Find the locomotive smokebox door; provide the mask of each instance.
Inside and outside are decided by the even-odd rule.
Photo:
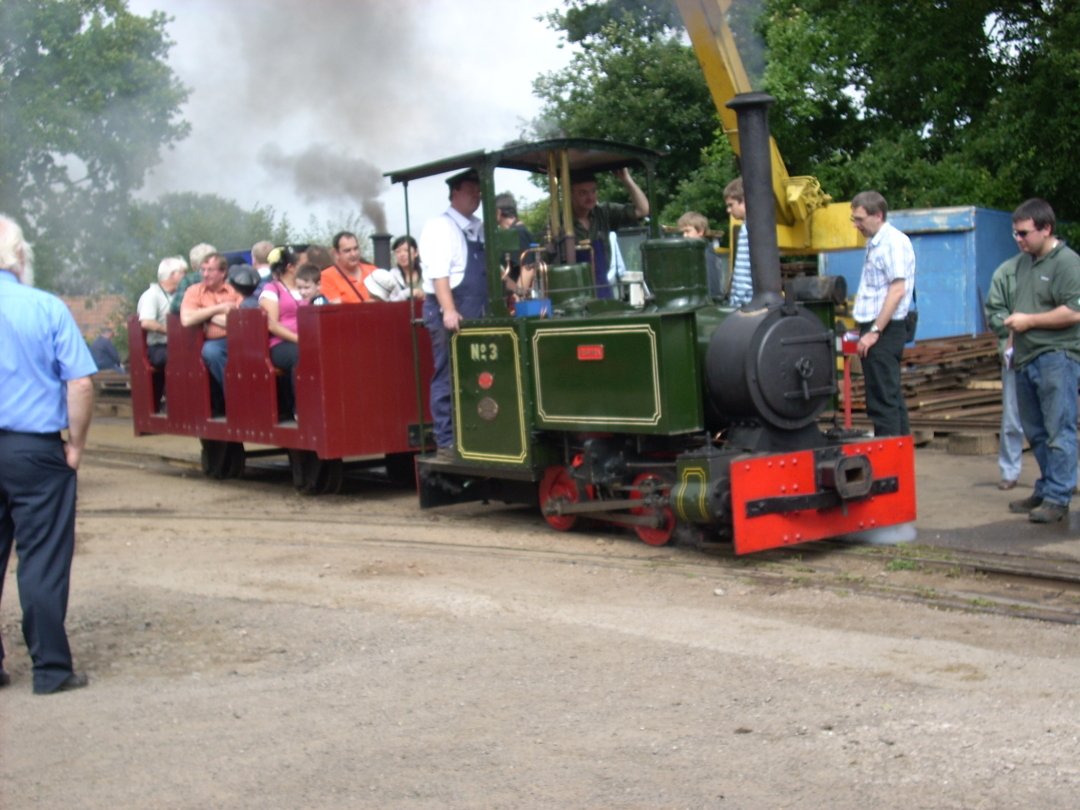
[[[758,417],[772,427],[793,430],[810,425],[829,403],[836,390],[834,337],[815,315],[800,307],[784,306],[750,312],[737,311],[720,324],[711,338],[706,358],[706,373],[709,392],[719,412],[742,417]]]

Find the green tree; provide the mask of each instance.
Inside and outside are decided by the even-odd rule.
[[[37,243],[36,274],[40,285],[66,291],[92,291],[115,282],[114,272],[122,268],[87,254],[93,244],[115,237],[126,218],[131,193],[140,187],[147,171],[158,162],[160,149],[182,138],[189,131],[178,112],[188,93],[164,62],[171,44],[165,33],[166,16],[158,12],[144,18],[129,13],[125,0],[3,0],[0,8],[0,210],[20,220],[31,239]]]
[[[273,208],[258,207],[250,211],[243,209],[233,201],[209,194],[185,192],[164,195],[155,201],[134,203],[127,209],[126,216],[111,232],[123,235],[108,246],[102,245],[101,263],[125,262],[127,271],[120,278],[118,289],[134,301],[147,285],[156,279],[157,266],[164,257],[175,255],[187,258],[192,246],[206,241],[222,251],[247,250],[257,241],[266,239],[281,245],[289,241],[289,225],[284,219],[276,223]]]
[[[1080,145],[1074,122],[1080,112],[1080,55],[1075,44],[1080,33],[1080,7],[1062,0],[971,0],[965,3],[898,3],[883,0],[772,0],[763,25],[770,56],[765,85],[779,99],[773,128],[787,159],[816,173],[830,192],[839,199],[871,186],[880,189],[895,206],[974,204],[1010,209],[1027,196],[1044,196],[1070,219],[1080,214],[1080,193],[1070,181],[1070,157]]]
[[[1046,196],[1063,219],[1080,220],[1080,189],[1072,182],[1071,159],[1080,147],[1080,93],[1080,5],[1062,0],[973,0],[963,3],[898,3],[888,0],[762,0],[763,14],[755,23],[747,19],[745,2],[734,5],[732,23],[744,43],[760,34],[767,50],[760,86],[778,99],[770,115],[773,131],[791,174],[815,174],[834,199],[844,200],[863,188],[878,188],[895,207],[973,204],[1009,209],[1028,196]],[[737,174],[721,138],[714,137],[715,117],[696,64],[676,29],[670,3],[645,0],[570,0],[547,18],[579,50],[568,70],[539,79],[533,89],[545,102],[545,126],[576,135],[614,137],[667,150],[661,202],[664,221],[688,207],[717,218],[715,185]],[[654,99],[675,81],[691,94],[680,118]],[[651,65],[681,65],[684,73],[655,76]],[[758,57],[742,56],[753,76],[759,72]],[[708,114],[690,118],[694,105]]]
[[[701,70],[692,52],[680,41],[678,32],[663,26],[644,27],[640,18],[626,12],[594,28],[576,28],[580,46],[567,68],[540,76],[534,82],[534,92],[543,102],[541,117],[533,124],[533,134],[544,137],[560,135],[609,139],[654,149],[666,154],[656,190],[661,206],[672,196],[679,180],[688,176],[700,166],[702,149],[711,142],[717,119]],[[622,194],[622,188],[612,181],[600,190],[609,199]],[[557,13],[548,17],[554,27],[567,25],[567,18]],[[573,3],[580,11],[590,4]],[[570,23],[576,19],[571,8]]]

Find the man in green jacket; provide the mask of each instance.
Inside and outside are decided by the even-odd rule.
[[[1053,233],[1056,223],[1054,212],[1045,200],[1034,198],[1023,203],[1013,212],[1013,232],[1021,251],[1017,266],[1013,313],[1004,320],[1004,326],[1012,332],[1021,422],[1041,472],[1030,497],[1010,503],[1010,511],[1027,514],[1033,523],[1055,523],[1066,517],[1077,478],[1077,394],[1080,377],[1080,257]]]

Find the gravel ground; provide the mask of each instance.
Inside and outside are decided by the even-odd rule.
[[[1080,714],[1075,685],[1080,666],[1080,632],[1074,627],[947,612],[874,598],[759,583],[739,574],[742,566],[688,550],[654,549],[617,534],[554,534],[528,511],[477,506],[419,513],[412,495],[369,481],[349,480],[342,496],[314,500],[295,495],[282,472],[257,472],[244,482],[211,483],[175,464],[122,462],[90,455],[83,470],[69,630],[78,668],[92,678],[88,689],[47,697],[33,696],[12,571],[0,614],[13,684],[0,692],[0,807],[446,808],[1075,808],[1080,786]]]

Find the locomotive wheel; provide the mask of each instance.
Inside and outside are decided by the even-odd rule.
[[[314,451],[298,450],[289,450],[289,457],[294,487],[303,495],[315,495],[336,494],[340,491],[343,480],[343,461],[339,459],[320,459]]]
[[[205,476],[218,480],[223,480],[227,478],[238,478],[242,476],[245,464],[245,452],[242,443],[228,442],[213,440],[201,440],[201,468]]]
[[[634,526],[635,530],[639,538],[648,545],[657,546],[665,545],[672,539],[676,526],[676,519],[669,505],[659,509],[664,520],[660,527]],[[632,489],[629,495],[630,499],[640,499],[644,498],[643,491],[648,492],[658,491],[668,486],[666,481],[660,476],[654,473],[643,473],[634,480]],[[659,508],[654,506],[642,506],[630,510],[631,514],[638,516],[647,516],[655,514]]]
[[[572,476],[566,468],[561,466],[552,466],[547,469],[539,487],[539,501],[542,512],[548,502],[577,503],[580,499],[579,490]],[[545,521],[553,528],[559,531],[569,531],[577,524],[577,515],[560,515],[543,512]]]
[[[415,457],[413,453],[395,453],[386,456],[385,463],[388,477],[394,485],[404,488],[416,488],[416,480]]]

